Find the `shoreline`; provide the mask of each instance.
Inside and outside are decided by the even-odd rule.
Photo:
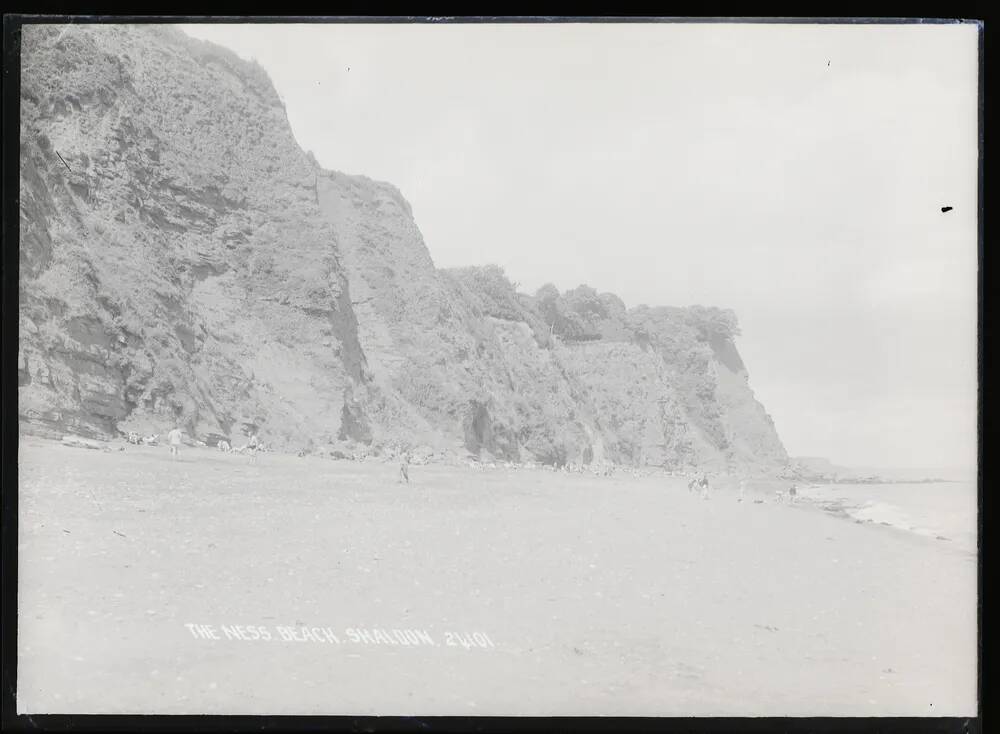
[[[975,547],[966,547],[961,541],[932,530],[880,520],[858,517],[856,513],[864,512],[866,506],[851,503],[842,499],[821,499],[812,497],[800,496],[794,505],[826,514],[839,520],[859,525],[882,529],[897,534],[901,537],[937,545],[949,551],[977,558],[979,547],[979,538],[975,538]],[[974,525],[969,531],[978,534],[977,529]],[[949,544],[942,547],[942,543]]]

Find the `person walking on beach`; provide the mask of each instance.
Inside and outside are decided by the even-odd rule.
[[[404,451],[401,458],[400,471],[400,477],[399,482],[409,483],[408,468],[410,459],[408,451]]]
[[[794,504],[796,500],[797,492],[797,488],[794,483],[790,488],[788,493],[789,503]]]
[[[252,432],[247,445],[250,454],[249,463],[251,464],[255,464],[259,446],[259,440],[256,432]]]
[[[745,497],[746,479],[741,477],[739,484],[739,491],[738,502],[743,502]]]
[[[170,454],[171,460],[176,460],[179,455],[179,451],[182,441],[182,430],[176,426],[168,433],[168,439],[170,450]]]
[[[709,499],[709,482],[707,474],[703,474],[700,482],[701,490],[701,499]]]

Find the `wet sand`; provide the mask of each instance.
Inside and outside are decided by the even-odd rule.
[[[545,470],[478,470],[444,466],[411,466],[411,485],[397,484],[397,464],[341,462],[266,453],[257,465],[207,449],[187,449],[172,463],[164,446],[105,453],[26,438],[20,446],[18,711],[32,713],[145,713],[764,716],[769,715],[975,715],[976,559],[947,543],[837,517],[807,504],[775,504],[770,488],[737,503],[735,488],[719,489],[706,501],[687,491],[686,480],[556,474]],[[198,637],[189,624],[210,625],[221,639]],[[253,639],[246,626],[268,630],[271,640]],[[277,627],[295,628],[295,639],[282,640]]]

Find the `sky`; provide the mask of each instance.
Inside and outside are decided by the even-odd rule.
[[[627,305],[712,305],[735,310],[743,332],[736,342],[750,373],[750,382],[792,456],[821,456],[847,466],[968,467],[976,463],[977,149],[978,28],[973,25],[569,24],[351,24],[309,25],[182,25],[183,30],[259,62],[273,79],[298,142],[326,168],[388,181],[404,193],[437,267],[497,263],[527,293],[550,281],[563,290],[583,284],[619,295]]]

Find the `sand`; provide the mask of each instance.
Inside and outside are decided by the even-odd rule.
[[[565,475],[542,470],[479,470],[445,466],[411,466],[411,485],[398,484],[396,463],[359,463],[266,454],[253,466],[245,458],[189,447],[172,463],[165,447],[134,447],[110,454],[25,438],[20,445],[18,711],[32,713],[148,713],[750,716],[811,715],[974,715],[976,711],[976,558],[944,542],[833,516],[803,502],[789,507],[753,490],[738,504],[735,486],[718,488],[708,501],[688,492],[684,479]],[[419,644],[389,644],[395,630],[421,635]],[[221,639],[197,638],[189,624],[210,625]],[[241,625],[244,639],[225,639],[222,625]],[[281,640],[277,627],[294,627],[299,640]],[[348,633],[363,628],[371,642]]]

